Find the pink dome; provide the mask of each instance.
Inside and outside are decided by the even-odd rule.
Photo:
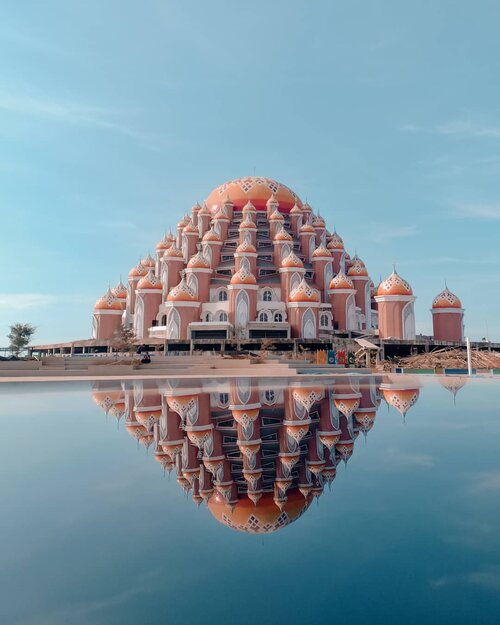
[[[289,302],[319,302],[319,296],[318,292],[315,288],[310,286],[303,278],[297,287],[291,291],[289,298]]]
[[[171,289],[167,296],[167,301],[195,301],[197,300],[195,292],[189,287],[185,280],[185,277],[183,276],[180,283],[176,286]]]
[[[240,210],[250,201],[256,209],[260,211],[267,209],[267,203],[273,194],[279,203],[280,209],[284,212],[288,212],[296,203],[300,206],[303,205],[299,197],[290,189],[281,183],[271,179],[257,176],[234,179],[219,186],[210,193],[206,201],[207,206],[211,209],[216,210],[222,205],[226,196],[229,195],[233,203],[236,210]]]
[[[147,275],[141,278],[137,284],[137,290],[150,289],[154,289],[161,290],[162,286],[161,282],[155,275],[151,269],[150,269]]]
[[[254,275],[246,270],[245,268],[242,268],[233,275],[230,282],[234,285],[239,284],[245,284],[252,285],[256,284],[256,279]]]
[[[109,288],[102,297],[98,299],[94,307],[94,310],[122,310],[122,306],[119,300],[115,296]]]
[[[328,244],[328,249],[333,250],[343,250],[344,248],[344,244],[342,238],[338,235],[336,231],[334,231]]]
[[[294,268],[296,267],[301,268],[305,267],[301,259],[292,251],[288,256],[284,258],[281,264],[281,267],[286,268]]]
[[[410,284],[400,276],[394,269],[391,275],[379,284],[377,291],[377,296],[392,295],[411,296],[413,293]]]
[[[213,228],[209,229],[204,235],[202,240],[205,241],[214,241],[218,242],[220,241],[220,237],[219,236]]]
[[[246,229],[257,230],[257,226],[256,225],[252,220],[248,218],[241,222],[241,223],[239,227],[241,231],[242,230]]]
[[[354,289],[353,283],[349,276],[346,275],[343,271],[339,271],[335,277],[331,281],[329,287],[330,290],[343,289]]]
[[[127,289],[125,285],[120,281],[117,286],[112,289],[113,296],[114,294],[118,299],[125,300],[127,297]]]
[[[145,266],[140,262],[137,266],[133,267],[129,272],[128,275],[130,278],[141,277],[147,274],[147,270]]]
[[[315,249],[312,255],[313,258],[331,258],[332,256],[330,252],[327,248],[322,245],[319,246],[319,247]]]
[[[256,249],[254,245],[247,241],[245,241],[239,245],[236,249],[236,252],[239,253],[245,252],[250,253],[256,253]]]
[[[141,264],[148,269],[150,268],[154,268],[156,264],[154,260],[149,253],[148,255],[145,259],[141,260]]]
[[[313,226],[310,224],[306,223],[301,226],[299,232],[300,234],[305,233],[311,233],[315,234],[315,230]]]
[[[368,275],[367,269],[360,259],[356,258],[351,266],[348,271],[348,276],[360,276],[367,277]]]
[[[164,252],[163,257],[164,259],[173,258],[183,258],[183,254],[182,251],[178,248],[176,244],[174,243],[173,245]]]
[[[198,254],[193,255],[187,264],[187,268],[210,268],[210,263],[207,258],[205,258],[201,252],[196,253]]]
[[[433,301],[432,306],[433,309],[440,308],[454,308],[461,309],[462,305],[460,299],[454,294],[446,288],[439,293]]]

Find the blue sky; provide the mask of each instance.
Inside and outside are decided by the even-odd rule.
[[[475,339],[486,335],[500,341],[500,254],[497,247],[500,230],[500,41],[498,34],[500,7],[497,2],[305,1],[202,2],[145,1],[29,2],[20,0],[3,9],[0,29],[0,215],[3,274],[0,283],[0,336],[5,335],[11,322],[26,321],[38,325],[37,342],[89,337],[93,302],[109,285],[117,282],[196,201],[202,201],[214,187],[228,179],[254,173],[278,179],[311,203],[343,237],[349,252],[357,250],[375,280],[390,273],[393,261],[417,294],[417,331],[431,332],[430,303],[446,279],[466,307],[466,333]]]

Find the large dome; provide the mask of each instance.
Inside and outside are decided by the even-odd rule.
[[[209,209],[214,211],[220,208],[225,199],[229,196],[236,210],[241,210],[250,201],[257,210],[266,210],[266,203],[273,193],[279,204],[279,210],[282,212],[289,212],[295,204],[302,208],[302,203],[299,197],[290,189],[281,183],[271,179],[257,176],[252,176],[237,179],[226,182],[215,189],[210,193],[205,202]]]

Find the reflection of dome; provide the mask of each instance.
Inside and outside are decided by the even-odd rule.
[[[383,389],[383,394],[386,401],[403,415],[415,404],[419,396],[419,389]]]
[[[281,510],[274,501],[272,493],[264,493],[256,503],[247,497],[241,497],[234,506],[229,506],[222,497],[215,495],[211,497],[208,503],[209,510],[217,520],[227,526],[239,531],[255,534],[271,533],[276,531],[296,520],[309,507],[311,499],[305,499],[297,489],[287,492],[287,500]]]
[[[289,212],[296,202],[300,208],[303,204],[294,192],[284,185],[274,180],[262,177],[253,176],[249,177],[236,179],[225,183],[213,190],[209,195],[206,201],[207,206],[213,210],[221,207],[228,196],[234,205],[235,210],[241,210],[250,201],[257,210],[267,210],[266,203],[270,198],[273,193],[279,204],[279,209],[283,212]]]

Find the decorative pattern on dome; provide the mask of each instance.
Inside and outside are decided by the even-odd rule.
[[[180,283],[171,289],[167,297],[167,301],[196,301],[196,295],[194,291],[190,288],[185,279],[184,272]]]
[[[244,267],[242,267],[232,276],[231,280],[231,284],[256,284],[256,280],[255,276]]]
[[[368,272],[363,262],[358,258],[356,258],[351,266],[348,271],[348,276],[368,276]]]
[[[283,226],[282,226],[280,230],[277,231],[274,237],[274,240],[283,241],[292,241],[293,237],[285,230]]]
[[[299,232],[300,234],[305,233],[311,233],[315,234],[315,232],[314,228],[311,224],[307,223],[304,223],[300,228]]]
[[[329,287],[330,290],[339,289],[353,289],[354,287],[353,283],[349,276],[346,275],[343,271],[339,271],[335,277],[331,281]]]
[[[109,288],[108,289],[105,294],[97,301],[95,305],[95,309],[100,310],[120,310],[122,309],[120,301],[118,300]]]
[[[460,299],[454,294],[445,287],[445,289],[439,293],[433,301],[432,308],[461,308],[462,306]]]
[[[137,285],[137,289],[141,290],[142,289],[154,289],[161,290],[162,288],[161,279],[157,278],[152,269],[150,269],[147,275],[140,279]]]
[[[127,289],[125,285],[120,281],[117,286],[116,286],[112,289],[112,293],[119,299],[126,299],[127,295]]]
[[[313,258],[320,258],[322,257],[327,258],[331,258],[331,254],[329,250],[321,244],[319,247],[314,250],[313,255],[312,253]]]
[[[145,266],[140,262],[139,262],[137,266],[133,267],[129,272],[128,276],[131,277],[141,277],[147,274],[147,270]]]
[[[338,235],[336,231],[334,231],[328,244],[328,249],[334,249],[343,250],[344,248],[344,243],[342,238]]]
[[[211,214],[206,204],[204,204],[200,211],[199,210],[198,216],[210,216]]]
[[[303,212],[301,208],[296,204],[291,208],[290,214],[293,214],[302,215]]]
[[[279,205],[279,203],[273,191],[270,196],[266,203],[268,207],[269,206],[273,206],[278,207]]]
[[[194,233],[198,234],[198,229],[194,224],[192,220],[190,220],[186,225],[183,230],[184,233]]]
[[[247,194],[254,186],[258,185],[262,185],[268,187],[272,193],[277,193],[281,185],[277,182],[273,180],[267,178],[261,177],[247,177],[233,180],[223,184],[218,189],[219,195],[222,195],[231,184],[235,184],[239,186]]]
[[[213,228],[209,229],[204,235],[202,240],[205,241],[220,241],[220,237],[219,236]]]
[[[256,253],[256,249],[254,245],[250,242],[246,240],[245,240],[237,247],[236,252],[240,253],[243,252],[252,253]]]
[[[176,243],[173,243],[170,248],[169,248],[164,252],[163,257],[164,258],[173,258],[177,257],[179,258],[183,258],[183,254],[181,250],[177,247]]]
[[[256,212],[255,206],[250,201],[242,208],[243,212]]]
[[[303,277],[301,281],[296,288],[291,291],[289,298],[289,302],[297,302],[302,301],[319,302],[319,295],[317,290],[309,285]]]
[[[141,263],[144,267],[149,268],[154,268],[156,264],[154,260],[149,253],[148,255],[145,259],[141,260]]]
[[[325,221],[322,217],[318,215],[319,216],[314,217],[312,223],[312,224],[314,227],[323,228],[325,227]]]
[[[412,295],[412,290],[410,284],[400,276],[398,275],[394,269],[391,275],[379,284],[377,291],[377,296],[390,295]]]
[[[281,264],[282,267],[296,267],[303,268],[303,263],[301,259],[292,251],[288,256],[284,258]]]
[[[199,251],[191,257],[187,264],[187,267],[192,268],[210,268],[210,263],[208,259]]]
[[[404,416],[405,416],[409,409],[417,402],[419,395],[419,389],[390,390],[384,389],[383,394],[386,401]]]
[[[240,230],[243,229],[255,229],[256,231],[257,227],[256,224],[250,219],[248,217],[243,221],[241,222],[240,226]]]
[[[284,221],[284,217],[277,209],[270,215],[269,220],[270,221]]]

